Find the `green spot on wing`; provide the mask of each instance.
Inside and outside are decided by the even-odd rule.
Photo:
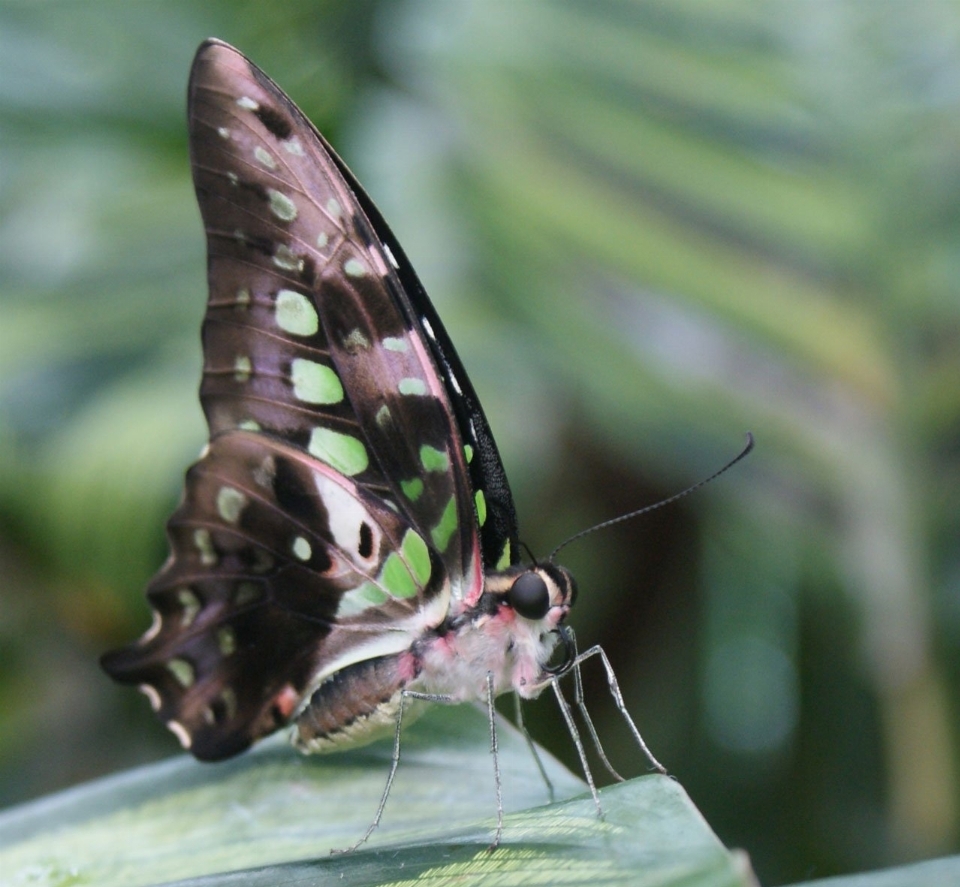
[[[174,677],[184,688],[188,688],[194,683],[195,677],[195,671],[193,665],[187,660],[180,658],[174,658],[169,660],[166,666],[168,670]]]
[[[446,452],[425,444],[420,447],[420,461],[425,470],[430,471],[443,472],[449,470],[450,464],[449,457]]]
[[[401,481],[400,485],[404,494],[409,501],[414,502],[421,496],[424,490],[424,484],[421,478],[416,478],[409,480]]]
[[[430,560],[429,551],[426,544],[419,534],[412,530],[407,530],[401,545],[401,553],[408,563],[414,579],[420,587],[424,587],[430,579],[432,570]]]
[[[308,450],[313,455],[343,474],[351,476],[361,473],[368,467],[369,461],[365,446],[359,439],[328,428],[314,428],[311,434]]]
[[[451,497],[446,506],[440,520],[431,532],[431,537],[435,547],[441,552],[445,552],[449,544],[451,536],[457,528],[458,520],[457,510],[455,498]]]
[[[336,373],[330,367],[307,359],[297,358],[291,362],[291,378],[297,399],[307,403],[320,404],[339,404],[344,398],[344,390]]]
[[[499,571],[506,570],[512,563],[511,544],[509,539],[504,543],[504,547],[500,557],[496,565],[496,569]]]
[[[484,494],[482,490],[477,490],[475,494],[475,502],[479,526],[481,527],[485,524],[487,513],[485,498]]]
[[[472,461],[474,453],[473,447],[469,444],[464,444],[464,452],[466,461],[469,465]]]
[[[368,581],[344,594],[340,601],[337,612],[337,617],[344,617],[357,614],[372,607],[380,606],[388,600],[387,594],[372,582]]]
[[[425,395],[428,391],[426,383],[420,379],[411,377],[407,377],[400,380],[398,384],[398,389],[401,394],[406,395]]]
[[[367,268],[362,261],[356,258],[349,258],[344,264],[344,271],[349,277],[359,278],[365,276],[367,273]]]
[[[281,289],[277,295],[275,305],[275,318],[279,327],[285,331],[300,336],[312,336],[319,330],[319,316],[307,296],[293,290]]]
[[[217,630],[217,642],[219,650],[223,656],[228,656],[233,654],[236,649],[236,638],[232,628],[225,626]]]
[[[390,595],[396,598],[407,598],[415,596],[418,590],[413,578],[399,552],[393,552],[387,559],[381,572],[379,579],[382,585],[386,588]]]

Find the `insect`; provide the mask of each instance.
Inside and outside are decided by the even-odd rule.
[[[654,767],[662,771],[627,714],[608,661],[599,647],[578,654],[566,621],[577,595],[570,572],[550,561],[521,565],[514,505],[496,444],[470,381],[416,274],[375,206],[331,147],[279,87],[235,48],[210,39],[198,49],[190,78],[188,111],[193,176],[208,243],[209,300],[202,331],[204,362],[200,397],[209,427],[209,442],[186,476],[184,498],[167,525],[171,555],[147,588],[154,624],[137,642],[104,655],[102,665],[118,682],[140,686],[161,720],[199,760],[216,760],[235,755],[268,734],[290,725],[299,748],[323,753],[395,733],[395,755],[380,807],[360,845],[378,824],[399,758],[400,727],[406,705],[479,701],[487,707],[495,745],[494,698],[508,690],[527,699],[552,686],[572,730],[571,711],[556,682],[590,655],[602,658],[617,705]],[[497,843],[502,829],[502,805],[498,804]]]

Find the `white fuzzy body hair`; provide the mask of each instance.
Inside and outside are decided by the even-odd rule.
[[[463,625],[457,630],[431,640],[422,651],[422,670],[410,689],[447,696],[452,701],[487,700],[487,674],[492,675],[495,695],[514,690],[525,698],[535,698],[543,688],[543,670],[557,642],[557,636],[553,632],[563,615],[560,607],[553,607],[543,619],[533,621],[520,617],[510,608],[502,606],[495,614],[482,616]]]

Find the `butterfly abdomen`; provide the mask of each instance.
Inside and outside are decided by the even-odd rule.
[[[365,744],[390,734],[395,728],[401,692],[419,673],[420,665],[417,657],[409,652],[360,662],[342,669],[329,677],[314,691],[306,707],[296,720],[295,744],[304,752],[322,753]],[[404,705],[404,722],[421,707],[414,702]]]

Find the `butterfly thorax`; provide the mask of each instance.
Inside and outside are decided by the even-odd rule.
[[[426,638],[420,654],[422,663],[417,685],[426,692],[445,695],[456,701],[485,700],[487,693],[487,674],[492,675],[495,695],[513,690],[525,698],[533,698],[539,694],[548,675],[545,669],[558,640],[556,629],[566,620],[575,596],[575,582],[566,570],[551,565],[529,568],[517,567],[487,574],[483,593],[476,604],[456,614],[455,609],[433,637]]]

